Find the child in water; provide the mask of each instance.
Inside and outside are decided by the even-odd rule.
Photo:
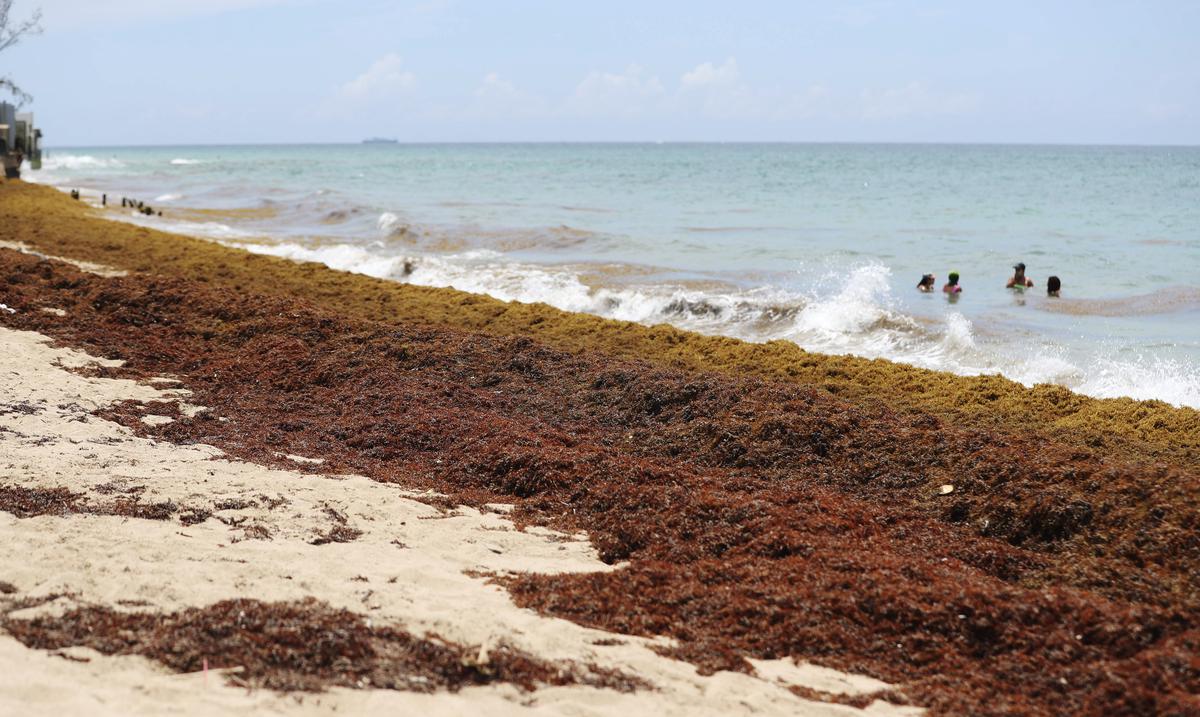
[[[1059,277],[1055,276],[1050,276],[1047,281],[1047,295],[1050,297],[1060,297],[1061,281]]]
[[[1006,288],[1023,290],[1025,288],[1034,287],[1034,282],[1025,276],[1026,265],[1021,261],[1013,266],[1014,271],[1014,275],[1010,278],[1006,284]]]
[[[921,278],[916,288],[923,293],[929,293],[934,291],[936,277],[932,274],[924,274]]]
[[[942,292],[952,295],[956,295],[962,292],[962,288],[959,284],[959,274],[956,272],[950,272],[948,275],[948,282],[943,287]]]

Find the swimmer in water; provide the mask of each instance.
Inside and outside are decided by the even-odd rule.
[[[916,288],[923,293],[929,293],[934,291],[936,278],[933,274],[924,274],[921,278]]]
[[[1023,290],[1025,288],[1034,287],[1034,282],[1025,276],[1025,265],[1022,261],[1013,266],[1014,271],[1014,275],[1010,278],[1006,284],[1006,288],[1014,288]]]
[[[1050,297],[1060,297],[1061,281],[1059,277],[1055,276],[1050,276],[1047,281],[1047,295]]]
[[[956,272],[950,272],[948,275],[948,282],[943,287],[942,292],[952,295],[956,295],[962,292],[962,288],[959,284],[959,274]]]

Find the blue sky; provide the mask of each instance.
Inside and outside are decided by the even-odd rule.
[[[30,94],[49,145],[295,142],[339,142],[380,135],[411,141],[838,141],[1200,144],[1200,2],[941,2],[780,2],[475,0],[399,2],[302,0],[16,0],[16,15],[43,8],[45,32],[0,56],[0,72],[11,73]]]

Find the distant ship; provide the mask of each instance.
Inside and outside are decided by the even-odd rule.
[[[399,143],[397,139],[374,137],[376,138],[369,138],[362,141],[363,144],[395,144]]]

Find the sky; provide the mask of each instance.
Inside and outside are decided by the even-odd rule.
[[[1200,144],[1200,3],[1193,0],[989,2],[886,0],[857,2],[659,0],[586,2],[579,0],[15,0],[13,14],[20,18],[41,7],[44,32],[0,54],[0,75],[10,75],[35,98],[31,106],[50,146],[348,142],[379,135],[409,142],[551,141],[711,141]]]

